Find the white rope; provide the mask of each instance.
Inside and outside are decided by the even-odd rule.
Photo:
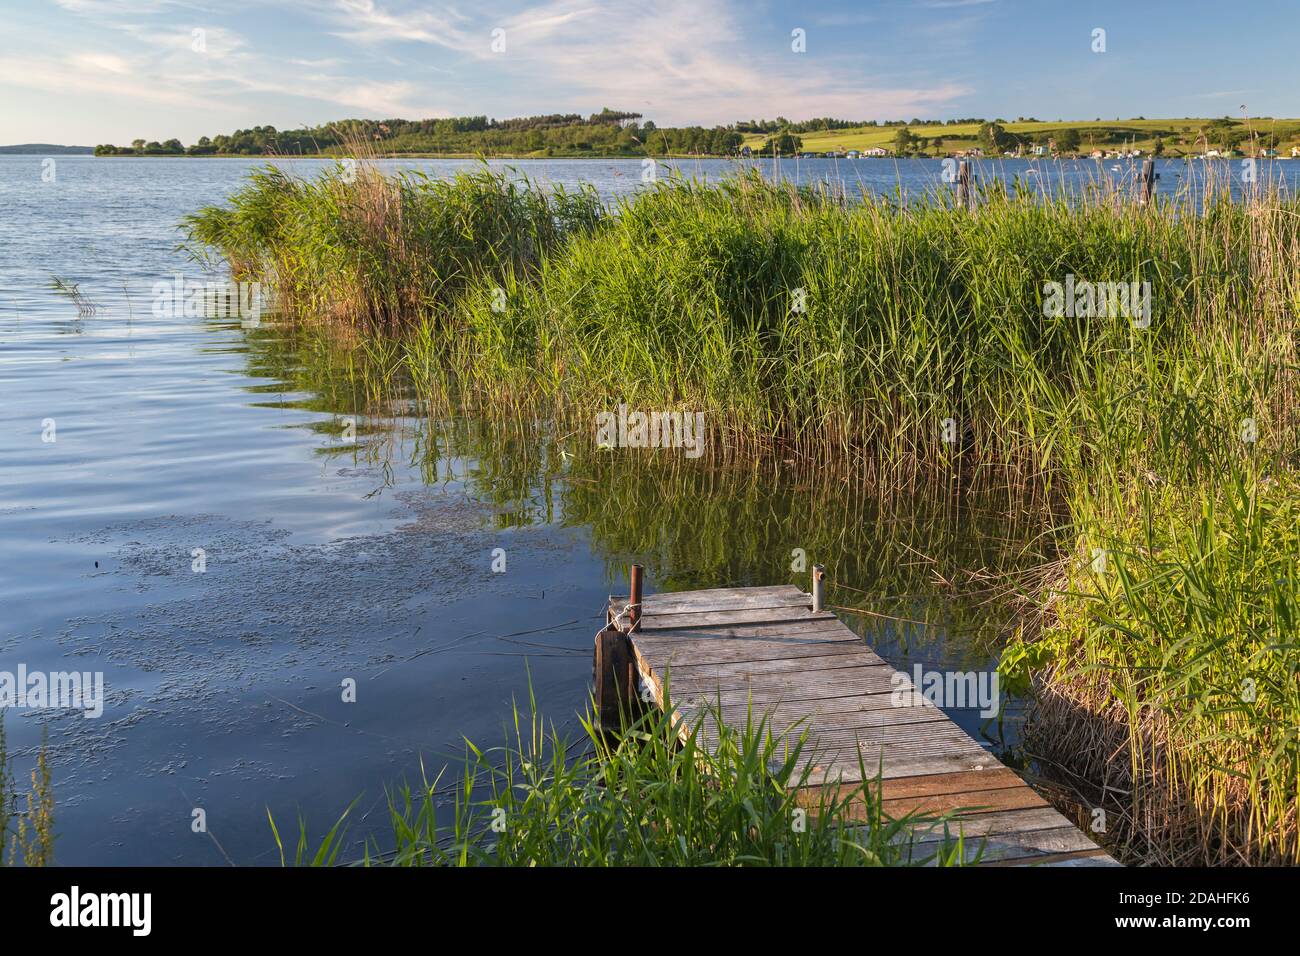
[[[617,613],[611,623],[619,630],[623,630],[620,624],[625,615],[634,609],[640,609],[641,603],[629,603],[624,606],[622,610]]]

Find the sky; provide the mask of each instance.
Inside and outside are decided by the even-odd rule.
[[[969,117],[1066,119],[1300,115],[1300,0],[1231,3],[1185,0],[843,0],[821,3],[750,0],[22,0],[0,0],[0,145],[33,142],[78,145],[178,138],[183,142],[262,124],[287,129],[354,117],[381,119],[484,115],[501,119],[545,113],[593,113],[605,107],[642,113],[660,125],[714,125],[755,118],[834,116],[853,120]]]

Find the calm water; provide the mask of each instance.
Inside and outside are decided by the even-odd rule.
[[[157,319],[150,308],[153,283],[202,273],[177,245],[180,216],[224,198],[256,163],[242,160],[110,160],[0,156],[0,671],[103,671],[108,689],[102,718],[61,710],[10,710],[5,721],[22,780],[43,734],[48,734],[56,795],[57,861],[65,863],[273,863],[267,807],[283,822],[300,812],[322,829],[361,793],[352,838],[383,827],[383,789],[457,754],[462,736],[496,744],[512,699],[525,700],[530,679],[546,714],[569,728],[589,686],[591,638],[630,561],[647,563],[652,589],[807,581],[789,568],[795,547],[832,569],[840,602],[899,617],[940,621],[930,626],[846,614],[898,666],[987,668],[1000,639],[995,621],[964,609],[962,571],[1036,562],[1042,524],[1004,517],[1024,510],[1017,502],[883,500],[830,478],[815,480],[780,465],[736,475],[661,453],[588,453],[540,425],[503,432],[472,421],[430,422],[401,391],[378,401],[331,365],[328,350],[269,322],[254,330],[213,318]],[[924,189],[938,181],[939,163],[801,161],[800,178],[831,175],[873,190]],[[640,187],[641,162],[634,160],[512,163],[533,179],[592,183],[608,198]],[[1002,728],[964,710],[953,716],[1014,761],[1016,707]],[[53,276],[78,285],[94,312],[50,288]],[[684,164],[686,173],[716,178],[735,167],[715,161]],[[473,162],[407,162],[441,176]],[[191,831],[194,809],[206,811],[208,834]],[[491,570],[495,548],[505,549],[506,573]],[[356,703],[343,703],[340,686],[355,680]],[[288,163],[305,174],[320,164]]]

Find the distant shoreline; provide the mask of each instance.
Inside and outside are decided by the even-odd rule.
[[[0,146],[0,155],[31,155],[46,156],[69,155],[94,155],[94,147],[88,146],[65,146],[53,144],[17,144],[8,146]]]
[[[1009,156],[999,155],[963,157],[956,153],[932,156],[814,156],[786,155],[778,157],[767,155],[734,156],[730,155],[668,154],[649,156],[635,154],[594,156],[586,155],[545,156],[512,154],[490,155],[459,153],[397,153],[365,156],[324,154],[187,154],[135,154],[95,155],[93,151],[84,153],[69,150],[61,152],[22,151],[0,148],[0,155],[55,156],[77,155],[102,160],[242,160],[287,161],[303,160],[320,161],[355,159],[369,161],[418,160],[543,161],[579,161],[594,162],[616,160],[705,160],[709,161],[746,160],[753,161],[778,159],[787,162],[798,162],[815,160],[888,162],[921,160],[968,159],[984,162],[1002,161],[1010,159],[1043,162],[1097,161],[1104,162],[1120,159],[1149,159],[1151,155],[1131,156],[1095,156],[1080,154],[1049,156]],[[1203,160],[1233,161],[1246,157],[1240,156],[1189,154],[1163,154],[1153,158],[1169,162]],[[1273,157],[1262,157],[1265,161],[1297,159],[1287,154]]]

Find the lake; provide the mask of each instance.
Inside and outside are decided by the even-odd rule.
[[[591,647],[609,593],[622,590],[628,563],[646,564],[649,590],[792,582],[807,587],[797,554],[831,568],[837,602],[867,611],[842,615],[894,665],[989,670],[1004,634],[973,572],[1033,566],[1051,553],[1051,503],[891,493],[780,461],[742,470],[634,448],[598,453],[535,421],[511,425],[428,415],[408,388],[334,361],[328,342],[267,320],[254,329],[228,319],[158,317],[152,308],[153,284],[205,274],[178,245],[181,216],[224,199],[261,160],[0,157],[0,562],[0,670],[103,672],[107,694],[101,717],[60,709],[11,709],[5,723],[21,782],[47,734],[56,800],[56,862],[71,864],[271,864],[278,859],[266,816],[269,807],[283,827],[301,813],[319,834],[358,796],[349,845],[385,831],[384,790],[457,758],[464,738],[497,745],[514,700],[526,706],[530,685],[547,717],[572,731],[590,685]],[[919,194],[942,183],[939,161],[785,160],[783,171],[806,182],[826,178],[871,192]],[[640,160],[502,161],[541,183],[591,184],[607,199],[643,188]],[[1039,164],[1000,160],[985,173],[1081,184],[1099,176],[1132,177],[1133,162]],[[1018,764],[1018,701],[999,723],[962,709],[950,714],[1009,763]],[[737,168],[725,160],[680,162],[683,173],[716,180]],[[440,176],[478,165],[469,161],[383,162]],[[1161,163],[1163,190],[1190,169],[1181,162]],[[1300,163],[1279,163],[1277,174],[1296,186]],[[308,175],[321,161],[297,160],[284,165]],[[206,833],[191,827],[197,809],[206,817]],[[56,278],[82,298],[52,289]]]

